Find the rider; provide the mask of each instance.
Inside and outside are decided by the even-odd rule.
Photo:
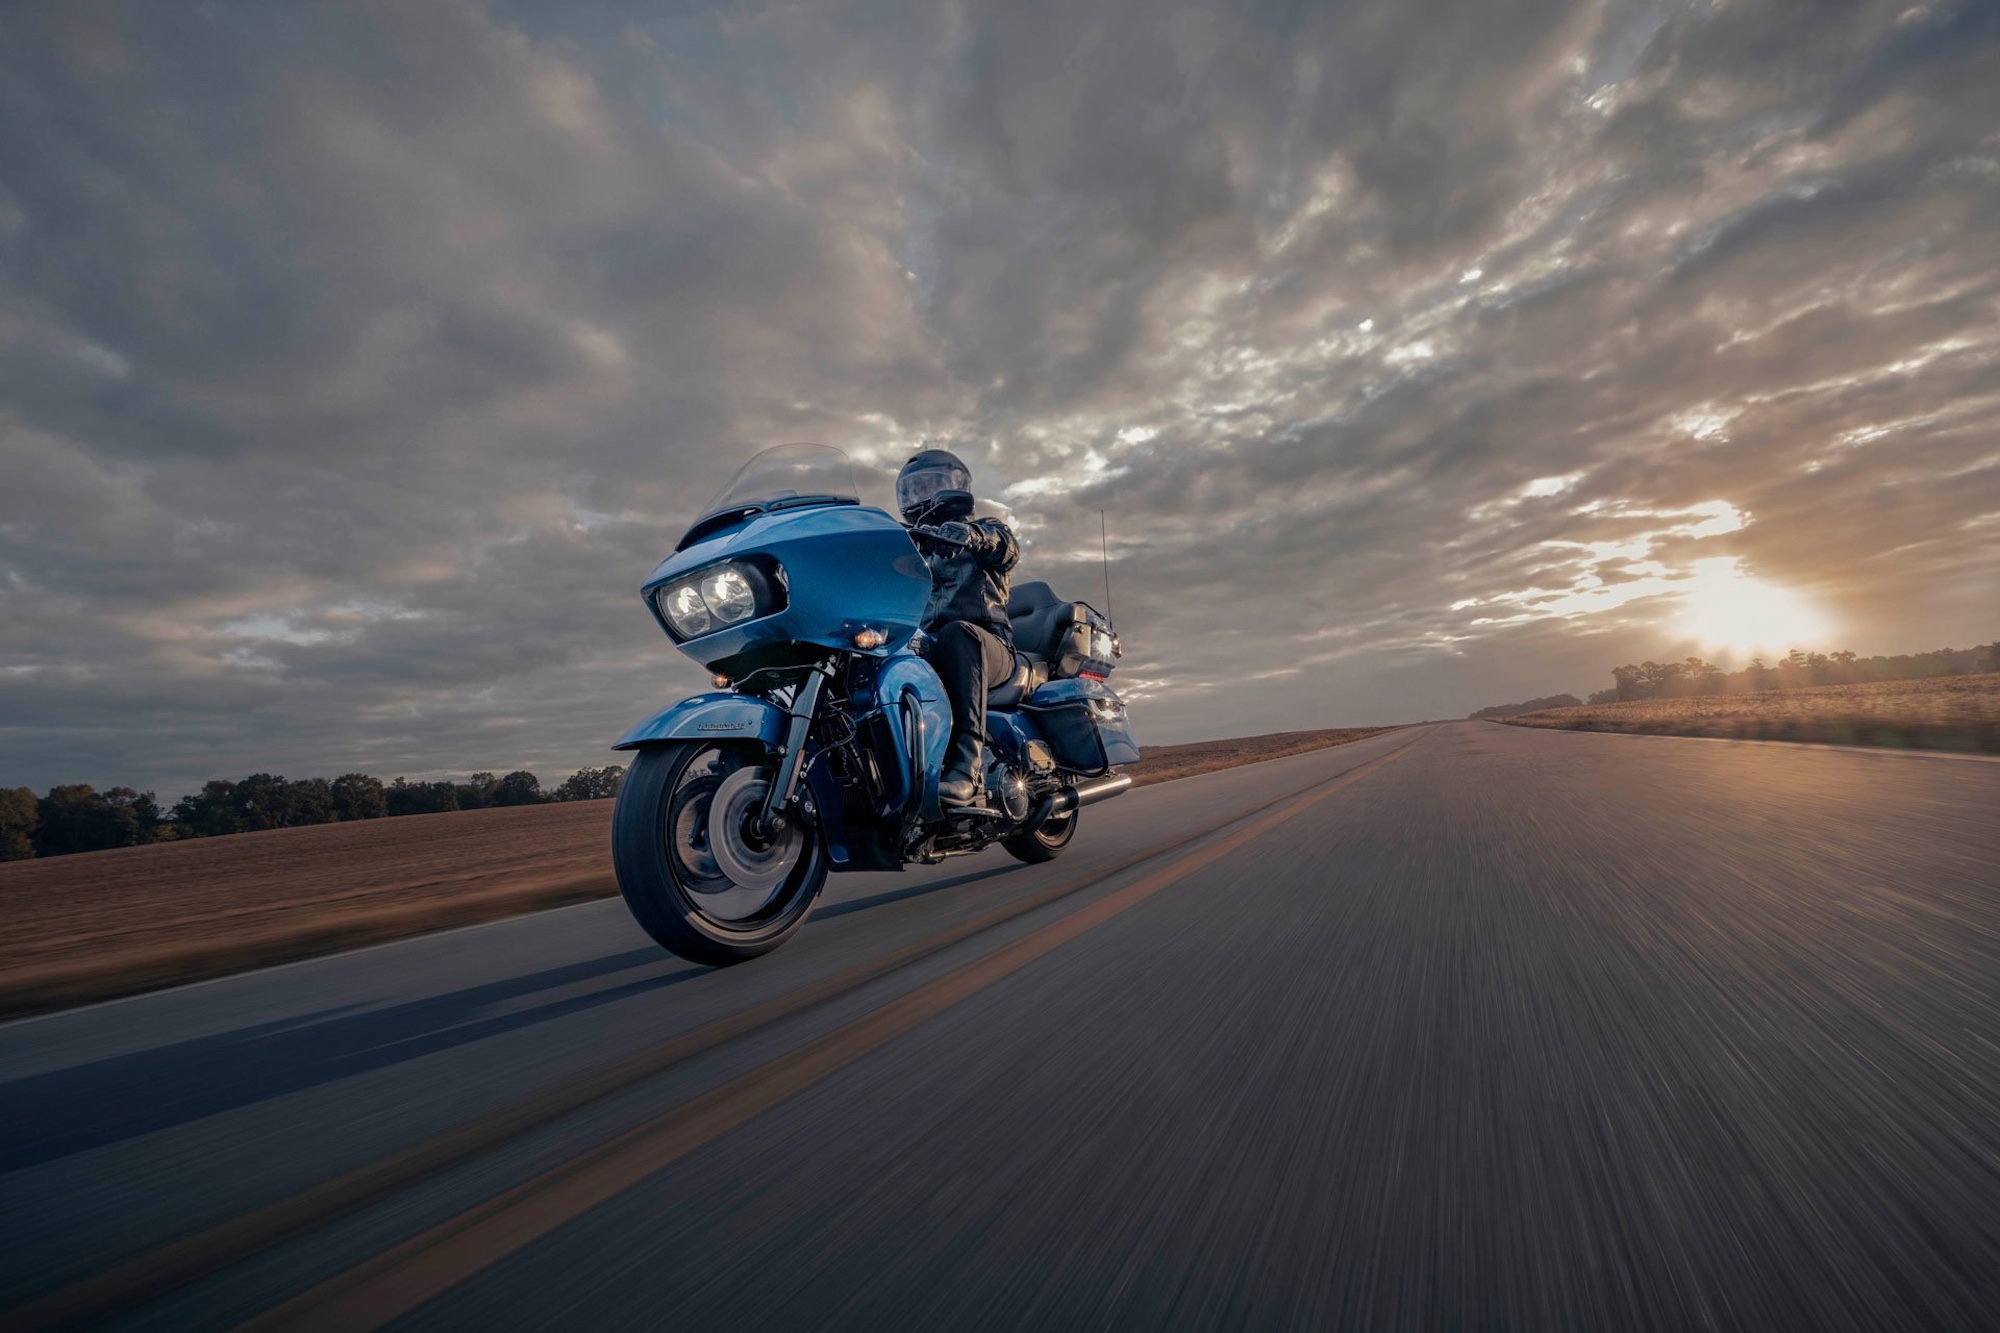
[[[979,802],[981,746],[985,739],[986,692],[1009,680],[1015,669],[1010,622],[1006,614],[1011,572],[1019,560],[1019,544],[1008,525],[995,517],[973,518],[970,471],[958,457],[946,450],[926,449],[909,458],[898,475],[897,500],[906,524],[936,531],[941,541],[918,534],[934,587],[921,625],[931,641],[926,654],[942,680],[952,708],[954,730],[939,787],[940,801],[948,805],[967,805]]]

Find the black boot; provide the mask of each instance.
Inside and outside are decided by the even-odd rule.
[[[938,792],[941,805],[962,807],[981,804],[980,765],[981,750],[980,739],[975,733],[962,732],[953,734],[939,782]]]

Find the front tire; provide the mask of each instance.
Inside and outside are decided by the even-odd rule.
[[[1001,846],[1019,861],[1032,864],[1046,863],[1061,855],[1075,835],[1080,811],[1073,810],[1062,816],[1052,816],[1035,829],[1022,831],[1001,840]]]
[[[638,923],[662,946],[691,962],[719,966],[745,961],[775,949],[802,926],[827,878],[828,864],[815,810],[802,790],[788,811],[789,829],[775,838],[759,837],[747,816],[759,806],[771,773],[760,747],[683,740],[640,749],[621,786],[613,816],[612,856],[621,894]]]

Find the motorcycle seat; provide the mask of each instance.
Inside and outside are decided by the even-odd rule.
[[[1017,708],[1035,689],[1048,680],[1048,667],[1046,662],[1038,656],[1017,650],[1015,654],[1015,670],[1008,680],[988,690],[987,703],[988,708]]]

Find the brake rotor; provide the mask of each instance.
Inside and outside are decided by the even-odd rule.
[[[730,887],[708,897],[729,899],[725,914],[736,919],[749,916],[764,907],[797,866],[806,848],[806,835],[796,822],[789,822],[774,836],[764,837],[754,828],[771,784],[763,769],[743,766],[724,778],[711,799],[709,818],[709,852]]]

